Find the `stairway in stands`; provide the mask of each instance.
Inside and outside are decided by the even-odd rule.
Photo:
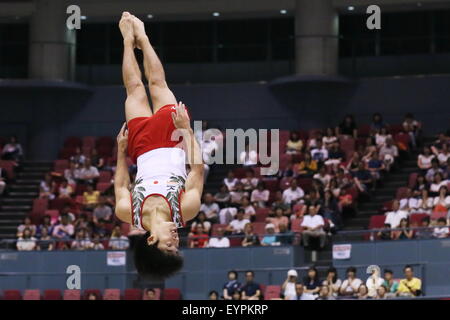
[[[31,211],[33,200],[39,195],[39,183],[44,177],[45,173],[50,172],[54,164],[50,162],[43,162],[25,161],[21,163],[21,167],[16,173],[15,180],[9,184],[7,193],[0,200],[0,239],[14,239],[16,235],[17,226],[21,224],[26,215]]]

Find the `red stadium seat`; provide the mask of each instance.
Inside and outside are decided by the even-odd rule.
[[[23,296],[23,300],[41,300],[41,296],[40,291],[39,289],[27,289],[26,291],[25,289]]]
[[[100,290],[98,289],[85,289],[83,295],[83,300],[88,300],[89,295],[92,293],[96,295],[97,299],[98,300],[102,300],[102,298],[103,298]]]
[[[48,199],[41,198],[33,199],[32,214],[43,215],[48,208],[49,202],[48,204]]]
[[[180,300],[181,298],[181,293],[179,289],[175,288],[165,288],[167,289],[163,289],[163,293],[162,296],[163,300]]]
[[[60,214],[59,210],[46,210],[45,213],[45,215],[49,215],[51,218],[51,222],[54,223],[57,221],[58,221]]]
[[[240,247],[242,244],[243,238],[240,236],[235,235],[228,237],[230,243],[230,247]]]
[[[64,147],[81,147],[82,143],[82,142],[81,138],[72,136],[67,138],[64,143]]]
[[[279,161],[279,165],[280,169],[284,169],[286,168],[288,164],[292,163],[292,156],[289,154],[280,154]]]
[[[393,124],[395,125],[390,125],[389,127],[390,133],[394,136],[399,133],[404,131],[403,125],[401,124]]]
[[[214,224],[212,225],[211,236],[214,236],[212,237],[218,236],[218,231],[216,231],[220,228],[224,229],[228,227],[227,226],[226,224]]]
[[[69,168],[69,161],[65,159],[54,160],[54,170],[59,172],[63,172],[65,169]]]
[[[142,290],[140,289],[125,289],[124,294],[124,300],[142,300]]]
[[[268,217],[270,210],[269,208],[256,208],[255,221],[256,222],[265,222],[265,219]]]
[[[22,296],[20,290],[4,290],[3,295],[3,299],[6,300],[22,300]]]
[[[265,290],[264,297],[265,300],[269,300],[276,299],[280,298],[281,290],[281,286],[277,285],[268,285]]]
[[[50,200],[49,205],[49,209],[54,210],[58,210],[61,212],[64,208],[67,205],[72,207],[73,205],[73,200],[70,198],[56,198],[52,200]]]
[[[8,179],[14,179],[15,175],[14,171],[15,163],[14,161],[6,160],[0,160],[0,168],[4,169],[6,173]]]
[[[102,193],[109,189],[112,185],[112,183],[110,182],[98,182],[96,186],[96,190],[100,191]]]
[[[120,295],[121,297],[120,290],[121,289],[104,289],[103,298],[103,300],[120,300]]]
[[[408,188],[406,187],[401,187],[397,189],[396,195],[396,199],[400,200],[401,199],[405,198],[407,196]]]
[[[278,189],[279,185],[279,183],[278,179],[263,179],[263,181],[265,185],[266,189],[268,189],[271,193],[275,193]]]
[[[72,289],[66,289],[64,292],[63,300],[80,300],[81,297],[80,290]]]
[[[109,171],[100,171],[99,173],[99,177],[98,182],[106,182],[111,183],[112,175],[113,174]]]
[[[368,124],[362,124],[364,125],[359,126],[358,131],[358,136],[363,137],[368,137],[371,133],[371,126]]]
[[[284,190],[290,187],[290,184],[293,179],[292,177],[285,177],[281,179],[279,184],[279,188],[282,190]]]
[[[61,300],[62,298],[61,291],[57,289],[48,289],[44,291],[43,300]]]
[[[383,228],[386,217],[383,215],[374,215],[370,217],[370,220],[368,229],[378,229]]]
[[[431,220],[436,220],[442,218],[446,218],[448,213],[447,212],[443,212],[435,211],[436,212],[432,212],[430,218],[431,216]]]
[[[417,180],[418,174],[419,173],[415,172],[409,175],[408,186],[410,188],[414,188]]]
[[[266,223],[264,222],[255,222],[253,223],[252,224],[254,233],[259,236],[263,236],[266,233],[265,230]]]
[[[298,178],[297,181],[299,186],[306,192],[308,192],[311,188],[313,180],[312,178]]]
[[[420,226],[421,224],[421,220],[426,217],[429,217],[429,215],[425,213],[414,213],[416,214],[411,214],[409,218],[410,219],[410,223],[411,225]]]
[[[83,148],[86,147],[94,148],[95,146],[95,144],[96,138],[92,136],[87,136],[82,138],[82,144]]]
[[[303,218],[295,218],[297,219],[293,219],[291,223],[291,231],[294,232],[302,232],[303,229],[301,225],[303,220]]]
[[[407,133],[399,132],[401,133],[397,133],[394,137],[395,142],[396,141],[399,146],[399,149],[402,150],[407,150],[409,149],[410,137]]]
[[[246,169],[246,168],[239,167],[234,169],[233,168],[233,172],[236,178],[241,179],[245,177]]]

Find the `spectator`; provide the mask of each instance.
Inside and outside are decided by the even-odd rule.
[[[239,179],[235,178],[234,173],[232,170],[229,170],[225,179],[224,177],[224,183],[227,187],[230,192],[234,190],[235,186],[239,181]]]
[[[257,185],[259,181],[259,179],[255,177],[254,172],[251,168],[247,169],[245,173],[245,177],[240,180],[240,182],[243,186],[243,189],[246,191],[250,192],[257,187]]]
[[[232,297],[235,292],[238,291],[241,286],[241,284],[237,281],[238,275],[236,271],[229,271],[228,274],[228,281],[224,284],[223,291],[223,299],[226,300],[232,300]]]
[[[266,218],[266,222],[270,223],[274,225],[275,232],[278,233],[280,232],[280,225],[288,226],[289,224],[289,219],[285,216],[282,208],[281,207],[277,207],[275,211],[275,217],[270,217]]]
[[[126,236],[122,235],[122,233],[120,225],[116,225],[113,230],[111,236],[109,240],[109,248],[113,250],[125,250],[129,248],[129,240]]]
[[[279,231],[276,236],[276,242],[280,244],[281,245],[291,245],[293,241],[293,238],[294,234],[288,228],[286,224],[280,224],[279,227]]]
[[[283,200],[285,204],[289,204],[292,205],[297,202],[301,200],[304,196],[305,194],[302,188],[301,188],[297,185],[297,181],[298,180],[294,179],[290,182],[290,187],[284,190],[283,193]]]
[[[279,245],[278,241],[277,243],[277,238],[275,234],[275,226],[272,224],[270,223],[265,226],[265,234],[261,242],[261,245],[264,246],[272,246]]]
[[[260,245],[259,237],[253,233],[253,227],[251,223],[247,223],[249,224],[246,224],[244,230],[245,236],[242,242],[242,246],[245,247],[252,246],[256,246]]]
[[[64,170],[64,177],[72,187],[75,187],[76,183],[76,182],[79,178],[79,175],[80,171],[77,167],[77,163],[73,162],[70,162],[69,168]]]
[[[103,250],[105,249],[103,244],[101,242],[100,235],[96,233],[96,234],[93,235],[93,240],[90,247],[91,250]]]
[[[30,217],[25,217],[24,220],[23,224],[19,225],[17,228],[17,232],[16,236],[19,238],[23,236],[23,233],[25,229],[28,229],[30,232],[32,237],[35,236],[36,232],[36,227],[32,222]]]
[[[3,149],[2,150],[2,158],[3,160],[7,160],[20,161],[23,156],[23,150],[21,145],[18,141],[17,137],[15,136],[11,136],[8,143],[4,145]]]
[[[398,281],[394,280],[393,275],[393,271],[389,269],[385,269],[384,272],[384,279],[383,286],[386,287],[387,291],[387,296],[391,297],[395,297],[397,293],[399,285]]]
[[[421,226],[420,224],[421,229],[417,230],[415,234],[415,237],[418,239],[431,239],[433,236],[433,232],[431,228],[429,228],[430,222],[430,216],[429,218],[428,216],[421,219]]]
[[[156,294],[155,290],[151,288],[150,288],[145,291],[146,295],[146,299],[144,300],[158,300]]]
[[[345,155],[340,148],[339,142],[334,142],[329,150],[328,157],[328,159],[323,163],[328,166],[332,166],[332,167],[335,171],[337,168],[345,158]]]
[[[21,238],[20,236],[16,244],[17,248],[17,250],[22,251],[32,251],[36,249],[36,238],[33,237],[30,229],[26,228],[25,228],[22,233]]]
[[[427,170],[431,168],[431,163],[432,161],[435,157],[436,156],[432,154],[430,148],[426,146],[425,146],[421,154],[419,154],[417,164],[419,168],[425,174]]]
[[[42,227],[40,231],[40,237],[38,241],[36,249],[42,251],[52,251],[54,248],[54,243],[51,237],[47,228],[46,227]]]
[[[242,300],[242,294],[240,290],[236,290],[233,294],[232,296],[232,300]]]
[[[328,286],[324,285],[323,284],[320,288],[319,294],[315,300],[333,300],[336,298],[330,294],[330,290]]]
[[[391,240],[391,227],[389,223],[385,223],[382,229],[383,230],[378,231],[377,234],[377,238],[380,240]]]
[[[412,113],[407,113],[405,116],[403,124],[403,128],[405,132],[409,134],[413,148],[416,148],[417,144],[417,139],[419,135],[421,127],[421,123],[416,120],[415,119]]]
[[[322,166],[319,170],[319,172],[314,175],[313,178],[320,181],[321,182],[323,186],[328,186],[330,182],[332,177],[327,172],[327,168],[324,166]]]
[[[449,212],[450,206],[450,196],[446,195],[448,194],[448,190],[446,185],[444,185],[440,187],[439,191],[438,196],[433,199],[433,212],[442,212],[446,213]]]
[[[226,224],[228,225],[233,219],[233,217],[235,217],[237,212],[237,208],[235,207],[230,206],[222,209],[219,212],[219,220],[220,224]]]
[[[375,135],[375,143],[379,149],[380,148],[383,147],[388,139],[392,139],[392,135],[388,133],[387,128],[383,127],[378,130],[378,131]]]
[[[322,286],[327,286],[328,288],[329,295],[332,296],[337,297],[339,293],[339,290],[342,284],[342,282],[338,277],[337,271],[335,267],[331,267],[327,270],[327,274],[326,279],[322,282]]]
[[[65,179],[64,179],[61,184],[59,188],[58,187],[58,192],[59,198],[71,198],[72,195],[74,191],[72,187],[72,186],[69,185],[67,180]]]
[[[325,132],[325,136],[322,138],[323,146],[324,144],[325,148],[330,149],[333,144],[339,141],[338,140],[338,139],[333,129],[334,128],[328,127]]]
[[[263,181],[259,181],[261,182],[258,182],[257,187],[256,189],[252,191],[250,201],[258,207],[263,208],[267,206],[267,203],[269,199],[270,193],[270,191],[265,188],[265,185]]]
[[[254,272],[252,271],[247,271],[245,277],[246,277],[246,281],[244,284],[240,289],[242,293],[242,300],[260,300],[261,298],[261,294],[260,285],[254,281]]]
[[[360,192],[365,193],[367,193],[370,187],[374,188],[375,184],[374,185],[374,180],[369,170],[367,170],[363,162],[359,162],[358,166],[358,170],[353,173],[354,181]]]
[[[195,220],[191,225],[191,232],[194,232],[196,228],[197,224],[202,224],[204,229],[204,232],[209,234],[211,229],[211,223],[208,221],[206,216],[204,212],[202,211],[200,211],[195,219]]]
[[[74,233],[74,225],[69,222],[69,218],[68,215],[61,215],[60,223],[54,227],[53,232],[53,237],[62,240],[69,240],[70,238]]]
[[[55,182],[54,182],[50,173],[46,173],[44,180],[43,179],[40,183],[40,192],[39,197],[42,198],[46,198],[51,200],[55,198],[56,186]]]
[[[78,166],[79,165],[84,165],[86,158],[82,153],[80,147],[76,147],[74,155],[70,157],[70,162],[74,163]]]
[[[379,287],[383,285],[384,281],[384,279],[380,277],[379,272],[379,271],[374,269],[372,272],[371,276],[369,276],[367,280],[365,285],[367,290],[367,293],[368,297],[372,298],[376,298],[377,296],[377,292]]]
[[[85,183],[92,184],[96,182],[99,177],[99,173],[98,169],[91,164],[91,160],[90,158],[86,158],[82,167],[79,172],[79,180],[83,181]]]
[[[249,220],[244,218],[245,212],[243,209],[238,209],[234,220],[232,220],[226,230],[234,234],[242,234],[244,230],[245,225],[250,222]]]
[[[307,275],[304,279],[303,283],[304,287],[304,293],[305,295],[309,295],[311,300],[315,299],[317,296],[320,290],[321,282],[320,282],[317,270],[315,267],[310,267],[308,270]]]
[[[309,150],[311,150],[318,147],[322,142],[323,140],[323,135],[321,131],[315,131],[310,134],[310,137],[307,148]]]
[[[7,175],[6,170],[0,167],[0,197],[3,194],[6,188],[7,184]]]
[[[404,271],[405,279],[402,279],[399,284],[398,291],[398,295],[401,296],[405,296],[412,297],[421,295],[421,291],[422,285],[421,280],[418,278],[414,277],[414,272],[412,267],[408,265],[404,267]]]
[[[426,173],[425,177],[428,182],[432,183],[436,174],[439,173],[440,173],[442,176],[444,172],[439,166],[439,161],[435,158],[434,157],[431,161],[431,166],[426,172]]]
[[[245,215],[244,213],[244,218],[253,221],[255,217],[256,212],[254,208],[249,200],[249,198],[245,196],[245,197],[242,198],[241,204],[241,208],[244,209]]]
[[[382,115],[378,112],[373,114],[372,119],[370,126],[372,133],[375,132],[376,132],[382,128],[384,128],[388,125],[384,122]]]
[[[223,236],[225,231],[223,228],[218,228],[216,231],[218,235],[213,237],[209,240],[208,247],[213,248],[226,248],[230,247],[230,242],[228,238]]]
[[[396,145],[394,143],[392,138],[387,138],[385,144],[380,148],[379,153],[380,159],[383,161],[387,171],[390,171],[395,161],[395,160],[399,155],[398,149]]]
[[[99,201],[100,196],[100,192],[98,190],[94,190],[94,187],[90,184],[88,184],[86,190],[83,194],[83,201],[84,207],[88,210],[92,210],[95,208]]]
[[[244,197],[248,197],[249,195],[247,191],[244,191],[243,186],[241,183],[237,183],[234,190],[230,192],[231,199],[231,203],[237,205],[241,205],[242,201],[242,200]]]
[[[434,147],[432,147],[433,152],[436,156],[440,166],[446,166],[450,157],[450,148],[448,143],[443,143],[440,151],[436,150],[438,149]]]
[[[384,223],[390,225],[392,229],[395,229],[399,227],[400,223],[401,220],[404,219],[408,218],[408,215],[407,211],[401,210],[400,209],[400,205],[398,200],[394,200],[392,203],[392,210],[386,213],[386,218]]]
[[[93,148],[91,152],[90,158],[89,158],[93,166],[100,170],[105,166],[105,159],[99,155],[97,149],[95,148]]]
[[[397,228],[401,230],[396,230],[392,231],[391,236],[392,240],[399,240],[412,239],[414,235],[414,231],[409,228],[409,222],[407,218],[402,218],[398,227]]]
[[[210,291],[208,296],[209,298],[209,300],[219,300],[218,292],[213,290],[214,291]]]
[[[433,230],[433,237],[436,238],[440,239],[447,238],[450,232],[449,228],[447,225],[446,219],[442,217],[437,220],[437,225]]]
[[[93,222],[98,225],[99,220],[103,220],[104,222],[108,223],[112,222],[112,217],[113,213],[111,207],[110,207],[106,204],[106,200],[104,196],[99,196],[99,199],[97,204],[94,210],[93,211],[92,218],[93,216]]]
[[[318,164],[316,160],[313,160],[309,152],[305,153],[304,158],[300,163],[298,167],[297,172],[299,176],[311,176],[315,174],[317,172],[318,168]]]
[[[285,300],[302,300],[303,292],[303,284],[301,288],[296,288],[296,286],[298,275],[297,271],[293,269],[290,269],[287,274],[287,278],[284,282],[281,287],[282,294]]]
[[[71,244],[71,249],[78,250],[87,250],[91,248],[92,244],[85,229],[79,229],[76,234],[75,239]]]
[[[430,214],[431,213],[434,206],[434,198],[430,197],[429,198],[429,193],[427,189],[425,189],[425,188],[421,190],[421,197],[418,201],[417,206],[417,211]]]
[[[250,149],[249,143],[247,142],[246,142],[244,151],[241,152],[239,158],[241,164],[246,167],[250,166],[254,166],[257,165],[258,155],[256,150]]]
[[[278,208],[282,208],[284,213],[287,215],[290,215],[291,213],[291,205],[283,201],[283,194],[282,192],[278,190],[275,194],[275,199],[272,203],[270,210],[270,214],[275,214],[276,209]]]
[[[387,292],[387,288],[383,285],[381,285],[377,290],[376,300],[377,299],[387,299],[388,297]]]
[[[322,141],[317,141],[316,145],[313,149],[312,147],[311,154],[312,160],[319,162],[317,163],[322,163],[326,161],[328,159],[329,155],[328,151],[323,145]]]
[[[227,186],[224,184],[222,184],[219,190],[214,196],[214,200],[221,208],[225,207],[229,204],[231,197],[230,198],[230,193]]]
[[[194,232],[190,233],[189,238],[189,247],[192,248],[202,248],[207,247],[209,238],[207,233],[204,230],[203,224],[197,223],[196,227]]]
[[[77,232],[80,229],[86,229],[88,232],[92,231],[93,227],[93,226],[92,222],[90,222],[86,213],[81,213],[75,221],[74,223],[74,227]]]
[[[90,292],[87,297],[87,300],[99,300],[99,298],[98,298],[96,293],[94,292]]]
[[[332,221],[333,224],[340,228],[343,224],[342,220],[341,211],[339,208],[338,202],[331,190],[327,190],[326,192],[325,190],[323,201],[322,199],[320,209],[323,217]]]
[[[305,229],[302,234],[303,243],[305,247],[309,247],[310,243],[310,238],[318,238],[320,242],[320,248],[324,248],[326,239],[326,234],[323,228],[325,223],[322,217],[316,213],[320,209],[313,205],[308,206],[308,215],[304,216],[301,226]]]
[[[366,285],[362,283],[359,287],[357,291],[356,298],[360,300],[371,298],[370,297],[368,293],[368,289]]]
[[[342,135],[350,136],[354,138],[355,139],[357,139],[358,135],[357,126],[355,121],[353,115],[346,115],[343,121],[336,129],[336,134],[337,136]]]
[[[367,167],[373,178],[373,189],[377,188],[376,187],[377,181],[381,179],[381,173],[386,169],[383,162],[380,158],[377,152],[373,152],[372,155],[371,159],[367,162]]]
[[[293,130],[290,134],[290,137],[286,144],[286,153],[289,154],[296,154],[301,153],[301,152],[303,148],[303,142],[300,138],[298,133],[294,131]]]
[[[218,203],[214,202],[214,198],[211,193],[206,193],[203,198],[203,202],[200,207],[200,211],[203,211],[209,221],[214,223],[217,222],[218,218],[218,214],[220,209]]]
[[[349,267],[346,271],[347,278],[343,281],[340,290],[340,294],[344,296],[355,296],[358,292],[359,288],[362,283],[360,279],[356,277],[356,269],[353,267]]]
[[[52,235],[53,230],[53,226],[50,215],[46,215],[43,217],[42,224],[38,226],[36,230],[36,234],[40,237],[42,233],[42,229],[45,228],[46,228],[49,235]]]

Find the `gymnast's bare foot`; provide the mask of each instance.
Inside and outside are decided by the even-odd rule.
[[[128,12],[123,12],[121,19],[119,23],[119,27],[124,40],[124,42],[129,42],[134,44],[133,16]]]
[[[138,18],[133,16],[133,23],[134,35],[135,39],[136,47],[140,49],[142,47],[141,44],[144,41],[148,41],[148,37],[145,30],[145,26],[143,22]]]

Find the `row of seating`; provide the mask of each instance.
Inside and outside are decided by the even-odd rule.
[[[94,294],[98,300],[149,300],[146,290],[144,290],[133,288],[125,289],[122,294],[121,289],[104,289],[103,291],[98,289],[88,289],[84,290],[68,289],[63,291],[56,289],[47,289],[42,292],[38,289],[24,289],[22,294],[21,290],[12,289],[3,291],[3,295],[0,296],[4,300],[87,300],[90,294]],[[175,288],[169,288],[163,289],[155,288],[155,300],[181,300],[181,293],[179,289]]]

